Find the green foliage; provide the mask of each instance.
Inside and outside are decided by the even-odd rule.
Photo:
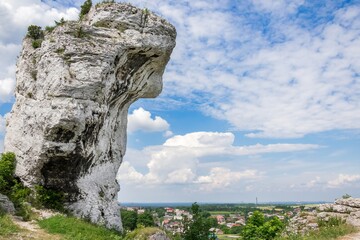
[[[0,160],[0,192],[6,194],[4,195],[9,195],[11,191],[11,189],[14,184],[15,178],[14,179],[15,163],[15,154],[10,152],[8,152],[2,154]]]
[[[20,205],[22,204],[20,203],[27,201],[31,201],[31,189],[27,187],[23,186],[24,185],[20,182],[16,180],[14,185],[12,187],[10,195],[10,199],[14,202],[15,206]]]
[[[131,211],[123,210],[122,208],[121,213],[121,217],[123,226],[125,230],[134,230],[137,226],[137,220],[138,216],[136,211]]]
[[[346,194],[341,197],[344,199],[352,198],[351,197],[351,195],[350,195],[346,193]]]
[[[229,231],[230,234],[241,234],[242,232],[243,226],[233,226]]]
[[[78,27],[74,35],[74,36],[78,38],[84,38],[86,35],[86,33],[80,25],[79,29]]]
[[[157,228],[153,227],[149,227],[143,228],[145,227],[141,227],[137,228],[133,231],[127,234],[124,240],[135,240],[133,239],[140,240],[148,240],[150,236],[158,232],[163,232],[163,231]]]
[[[186,219],[184,223],[184,229],[183,236],[182,236],[184,240],[208,240],[210,226],[209,223],[201,214],[199,205],[197,203],[193,203],[191,208],[191,212],[193,216],[193,220]]]
[[[137,225],[141,225],[145,227],[150,227],[155,225],[153,217],[151,213],[152,212],[146,211],[144,213],[140,214],[138,214],[137,221]]]
[[[216,218],[207,217],[206,220],[207,221],[209,226],[211,227],[209,228],[214,227],[214,228],[218,227],[218,223]]]
[[[35,201],[41,205],[47,208],[54,209],[60,211],[64,211],[63,203],[64,201],[64,194],[61,192],[51,189],[46,189],[45,187],[41,186],[35,186],[35,190],[36,192],[35,197]]]
[[[40,48],[43,41],[42,39],[35,39],[37,40],[33,40],[32,43],[32,47],[35,49]]]
[[[333,240],[337,239],[341,236],[342,236],[353,233],[358,231],[355,227],[348,225],[344,223],[339,223],[339,221],[337,220],[333,220],[330,222],[335,223],[332,221],[334,221],[340,224],[338,225],[333,225],[325,224],[317,230],[311,231],[305,235],[295,234],[289,236],[285,236],[276,238],[276,240],[329,240]]]
[[[40,227],[44,229],[48,232],[52,234],[58,234],[63,235],[65,240],[122,240],[121,236],[116,232],[112,230],[107,229],[104,227],[95,225],[79,219],[73,217],[69,217],[58,215],[47,219],[41,220],[38,223]]]
[[[28,27],[28,31],[27,36],[33,39],[34,40],[35,40],[43,38],[43,33],[40,26],[35,25],[31,25]]]
[[[20,202],[17,207],[16,210],[16,215],[21,216],[25,222],[26,221],[32,220],[32,218],[34,214],[31,209],[31,207],[29,203],[25,202]]]
[[[45,29],[45,31],[50,33],[57,27],[55,26],[46,26]]]
[[[83,19],[90,10],[92,6],[92,1],[90,0],[86,0],[83,4],[84,5],[81,5],[80,15],[79,16],[81,21]]]
[[[61,18],[59,22],[58,21],[54,21],[56,26],[61,26],[65,24],[67,22],[63,19],[65,18]]]
[[[60,55],[64,53],[65,52],[65,48],[59,48],[55,51],[57,54],[61,54]]]
[[[260,211],[255,211],[251,217],[248,220],[246,224],[243,228],[242,230],[242,234],[241,234],[244,240],[268,240],[273,239],[281,233],[281,232],[284,228],[284,223],[280,221],[277,217],[275,217],[268,221],[265,221],[265,217],[264,217],[263,213],[259,212]]]
[[[20,228],[12,222],[11,218],[8,215],[0,214],[0,236],[4,237],[5,236],[15,233],[20,231]],[[3,239],[2,237],[1,239]]]
[[[345,224],[345,220],[342,219],[338,217],[330,217],[327,221],[323,219],[318,219],[317,223],[320,228],[329,227],[339,226]]]

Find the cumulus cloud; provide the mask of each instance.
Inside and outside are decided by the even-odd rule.
[[[251,179],[255,179],[260,177],[260,174],[255,170],[236,171],[232,171],[229,169],[221,167],[216,167],[211,169],[209,175],[205,176],[199,176],[195,183],[200,183],[200,189],[207,190],[221,189],[228,186],[233,183],[236,183],[242,180]]]
[[[227,120],[235,129],[249,132],[246,136],[254,138],[298,138],[308,134],[341,129],[360,129],[360,84],[358,80],[360,65],[360,34],[359,30],[360,14],[360,6],[350,4],[342,6],[335,4],[315,4],[301,0],[297,1],[270,1],[258,0],[244,1],[234,4],[230,1],[214,1],[208,2],[198,1],[172,2],[159,0],[151,3],[149,7],[157,10],[175,24],[178,31],[177,45],[165,74],[164,95],[157,102],[166,108],[165,99],[169,99],[173,102],[200,109],[207,114],[219,119]],[[134,0],[141,7],[146,1]],[[177,10],[172,15],[172,9]]]
[[[235,138],[233,134],[228,132],[194,132],[187,134],[174,136],[166,140],[163,145],[157,146],[149,146],[140,151],[131,151],[130,155],[124,157],[125,167],[120,167],[118,177],[120,181],[133,182],[142,182],[146,184],[197,184],[201,190],[211,190],[218,189],[221,184],[225,186],[247,179],[257,179],[261,174],[255,169],[243,169],[235,171],[222,167],[214,166],[206,170],[207,174],[199,173],[204,170],[200,160],[209,157],[216,157],[220,159],[229,156],[241,156],[281,152],[288,152],[309,150],[318,148],[321,146],[309,144],[275,144],[263,145],[259,144],[247,146],[234,146],[234,140]],[[146,167],[148,168],[141,172],[135,169],[129,162],[134,162],[140,166],[138,158],[143,160],[146,159]],[[145,161],[141,164],[145,165]]]
[[[170,136],[173,134],[172,133],[169,129],[170,126],[167,121],[162,118],[158,116],[155,116],[155,118],[151,118],[151,112],[147,111],[140,107],[140,108],[136,109],[130,114],[128,116],[128,128],[127,128],[130,133],[137,131],[154,132],[161,132],[165,131],[164,136]]]
[[[13,92],[15,84],[15,68],[16,56],[19,55],[21,48],[21,42],[26,33],[28,26],[34,24],[42,26],[53,25],[55,20],[61,19],[62,17],[67,20],[73,20],[78,18],[79,9],[73,7],[67,8],[63,7],[58,9],[50,6],[38,0],[20,0],[16,1],[8,0],[2,0],[0,3],[0,47],[1,56],[0,63],[0,102],[7,102],[12,100]]]
[[[339,174],[336,179],[332,180],[328,182],[328,187],[331,188],[338,188],[343,187],[347,185],[356,183],[360,183],[360,175]]]

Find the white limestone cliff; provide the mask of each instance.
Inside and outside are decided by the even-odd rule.
[[[109,228],[122,229],[117,201],[118,185],[115,178],[126,149],[126,137],[127,115],[130,104],[140,98],[154,98],[161,92],[163,72],[175,44],[176,32],[174,27],[165,20],[146,10],[139,9],[128,4],[112,3],[114,4],[101,4],[92,8],[86,17],[81,21],[70,21],[57,27],[50,33],[46,34],[40,48],[33,49],[31,38],[24,38],[22,51],[17,63],[16,80],[16,101],[7,122],[5,142],[5,151],[15,152],[17,159],[16,174],[26,186],[42,185],[46,188],[64,192],[66,197],[65,207],[77,216],[87,218],[96,223],[104,224]]]

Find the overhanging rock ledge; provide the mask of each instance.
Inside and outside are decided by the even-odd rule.
[[[128,4],[115,3],[111,4],[104,3],[92,8],[82,21],[69,21],[46,34],[40,48],[33,49],[31,38],[24,38],[22,51],[17,63],[16,80],[16,101],[7,120],[5,143],[5,151],[15,152],[17,159],[16,174],[26,186],[42,185],[47,188],[63,192],[66,196],[65,207],[77,216],[90,219],[94,223],[104,224],[109,228],[122,229],[117,200],[119,188],[115,178],[126,149],[126,136],[127,114],[130,104],[140,98],[154,98],[161,92],[163,71],[175,46],[176,31],[174,27],[165,20],[146,10],[139,9]]]

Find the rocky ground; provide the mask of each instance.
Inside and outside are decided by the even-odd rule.
[[[314,230],[318,229],[318,219],[322,220],[327,221],[331,218],[335,217],[343,220],[350,225],[360,228],[360,198],[350,198],[343,199],[337,199],[334,203],[328,204],[321,204],[316,207],[310,208],[306,208],[290,220],[289,226],[287,230],[294,233],[304,233],[310,230]],[[346,239],[360,239],[360,235],[356,235],[357,238],[343,238]]]

